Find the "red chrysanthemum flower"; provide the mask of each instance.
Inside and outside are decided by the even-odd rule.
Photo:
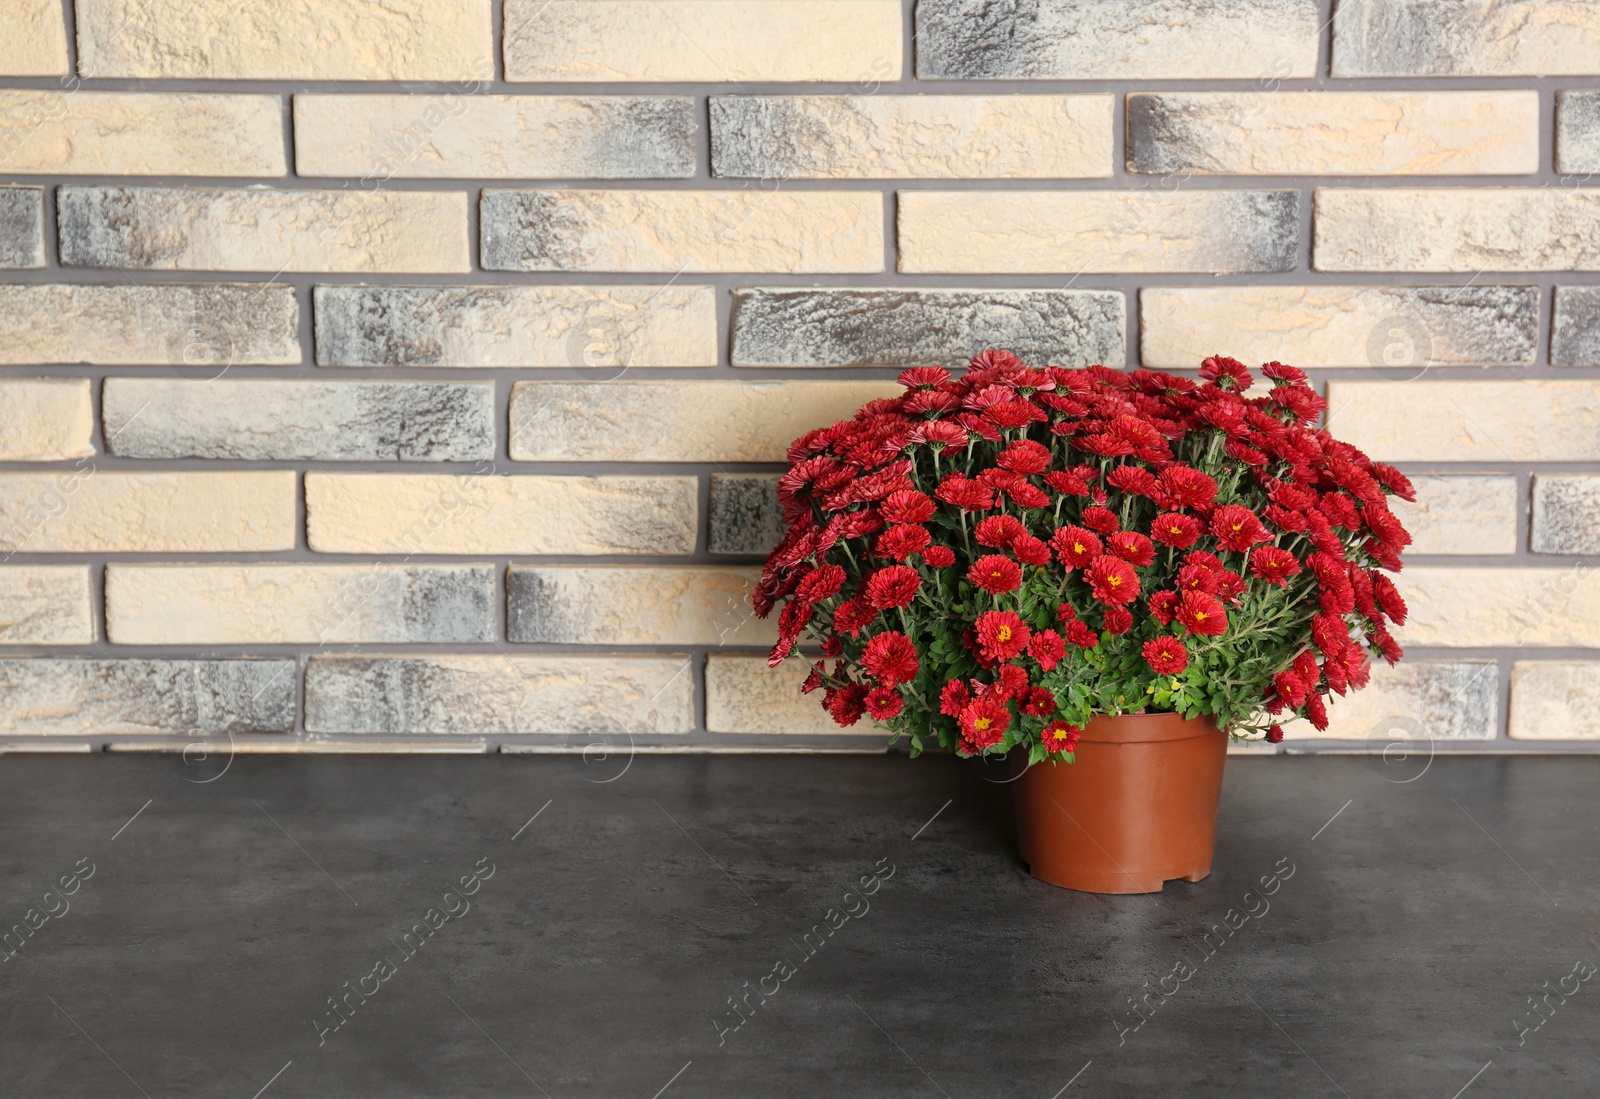
[[[864,712],[864,701],[869,689],[863,684],[851,683],[839,689],[830,688],[825,691],[824,706],[836,723],[845,728],[857,723]]]
[[[1176,615],[1180,599],[1179,592],[1171,590],[1163,590],[1152,594],[1148,601],[1148,606],[1151,613],[1163,626],[1170,623]]]
[[[1084,509],[1081,517],[1084,526],[1103,535],[1116,531],[1120,528],[1120,524],[1115,513],[1101,506],[1092,506]]]
[[[1252,575],[1272,585],[1283,585],[1288,579],[1301,571],[1299,563],[1292,553],[1275,546],[1261,546],[1252,551],[1250,558],[1250,566]]]
[[[1317,731],[1325,731],[1329,725],[1328,715],[1322,697],[1317,694],[1310,694],[1305,701],[1306,717]]]
[[[1015,560],[1003,555],[993,554],[983,556],[977,559],[967,573],[967,580],[993,595],[1016,590],[1021,586],[1021,568]]]
[[[1151,539],[1179,550],[1185,550],[1195,542],[1205,530],[1204,525],[1197,519],[1191,516],[1175,512],[1165,512],[1156,516],[1151,525]]]
[[[1207,474],[1186,466],[1172,466],[1160,473],[1161,484],[1171,499],[1180,506],[1198,510],[1208,508],[1215,498],[1217,487],[1215,481]]]
[[[1010,711],[1004,703],[988,699],[976,699],[963,708],[958,719],[960,731],[961,747],[966,755],[977,754],[1000,743],[1003,739],[1011,719]]]
[[[1080,621],[1075,621],[1065,625],[1065,634],[1066,640],[1081,648],[1092,649],[1098,644],[1099,638],[1098,634],[1086,624]]]
[[[1214,356],[1203,360],[1199,374],[1202,379],[1211,381],[1236,391],[1246,391],[1252,385],[1252,378],[1243,364],[1237,360],[1224,356]]]
[[[1011,444],[996,457],[996,463],[1003,468],[1022,474],[1036,475],[1044,472],[1052,463],[1052,455],[1049,449],[1037,442],[1030,440],[1019,440]]]
[[[1189,632],[1209,636],[1221,636],[1227,631],[1227,621],[1225,609],[1213,596],[1201,591],[1184,591],[1176,610],[1176,617]]]
[[[971,700],[971,695],[965,682],[959,679],[953,679],[946,682],[940,693],[940,712],[946,716],[957,717],[960,713]]]
[[[836,594],[842,587],[846,578],[845,570],[837,564],[824,564],[808,574],[797,589],[796,596],[799,601],[806,604],[815,604]]]
[[[901,561],[914,554],[918,553],[931,544],[932,538],[928,531],[922,526],[909,524],[900,524],[891,527],[877,537],[873,544],[872,551],[874,556]]]
[[[915,647],[906,635],[897,631],[887,631],[873,637],[868,643],[861,658],[861,666],[883,686],[890,687],[912,680],[921,667]]]
[[[1150,539],[1144,535],[1134,531],[1122,531],[1108,535],[1105,542],[1107,552],[1137,567],[1149,566],[1154,561],[1155,551]]]
[[[983,658],[990,663],[999,663],[1013,659],[1026,648],[1032,635],[1031,629],[1015,614],[1009,611],[986,611],[978,616],[975,623],[975,633]]]
[[[893,524],[922,524],[932,518],[936,510],[936,503],[922,492],[914,490],[899,490],[884,498],[879,505],[879,513],[886,522]]]
[[[1209,569],[1199,565],[1185,565],[1178,570],[1177,585],[1180,591],[1199,591],[1215,595],[1218,589],[1220,580],[1220,570]]]
[[[1016,536],[1026,533],[1026,528],[1016,517],[1009,515],[992,515],[979,521],[974,530],[974,537],[979,545],[996,548],[1006,548]]]
[[[832,627],[837,632],[846,634],[854,638],[877,617],[878,610],[865,599],[858,596],[843,603],[835,610]]]
[[[881,568],[869,576],[863,586],[862,591],[867,601],[877,609],[884,610],[907,606],[913,601],[921,584],[920,574],[913,568],[901,564]]]
[[[945,477],[936,488],[935,495],[939,500],[967,511],[987,510],[993,507],[995,502],[993,489],[979,480],[969,478],[960,474],[952,474]]]
[[[1073,752],[1083,731],[1083,727],[1076,726],[1060,720],[1049,723],[1041,733],[1041,739],[1047,751],[1051,753],[1068,753]]]
[[[1140,582],[1132,566],[1117,558],[1103,555],[1090,562],[1085,571],[1085,577],[1095,598],[1105,603],[1116,605],[1127,603],[1137,598],[1140,588]]]
[[[1020,712],[1029,716],[1048,717],[1057,710],[1057,699],[1050,690],[1040,687],[1030,687],[1018,694],[1018,708]]]
[[[1010,545],[1010,549],[1022,563],[1033,566],[1041,567],[1049,564],[1051,559],[1051,549],[1046,543],[1031,535],[1023,534],[1014,538]]]
[[[1035,633],[1028,645],[1027,652],[1040,666],[1046,672],[1053,670],[1065,656],[1065,644],[1061,636],[1054,630],[1046,629]]]
[[[1082,567],[1101,555],[1103,551],[1101,541],[1097,535],[1083,527],[1069,526],[1057,530],[1048,541],[1062,564],[1070,568]]]
[[[929,566],[935,568],[945,568],[954,564],[956,557],[954,552],[951,548],[940,545],[935,545],[929,547],[922,552],[922,559]]]
[[[1188,653],[1184,644],[1179,638],[1165,636],[1152,639],[1144,644],[1141,651],[1146,662],[1157,675],[1174,676],[1184,671],[1188,665]]]
[[[898,376],[898,382],[909,389],[937,386],[949,380],[951,376],[948,370],[941,367],[928,366],[905,369]]]
[[[1114,636],[1120,636],[1129,632],[1133,625],[1133,617],[1131,611],[1121,606],[1107,606],[1103,615],[1103,624],[1105,632]]]
[[[1259,543],[1270,540],[1271,535],[1253,512],[1240,505],[1226,505],[1213,512],[1209,529],[1222,545],[1231,551],[1242,552]]]
[[[898,716],[902,712],[904,701],[899,691],[888,687],[881,687],[870,690],[863,701],[866,714],[875,720],[882,721]]]
[[[1268,743],[1277,744],[1282,742],[1284,734],[1280,725],[1275,724],[1268,727],[1265,738]]]

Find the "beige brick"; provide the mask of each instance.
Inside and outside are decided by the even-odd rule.
[[[1390,0],[1343,0],[1335,7],[1331,74],[1337,77],[1388,76],[1520,76],[1600,73],[1600,13],[1589,3],[1552,3],[1547,0],[1433,0],[1423,3],[1395,3]]]
[[[493,571],[492,566],[418,565],[376,562],[350,565],[290,564],[226,565],[153,564],[106,567],[107,638],[115,644],[180,645],[216,644],[481,642],[494,640]]]
[[[917,95],[720,96],[711,98],[712,164],[715,175],[779,181],[800,178],[1043,178],[1106,177],[1112,174],[1114,96],[1106,95],[1012,95],[993,96]]]
[[[838,726],[821,706],[821,691],[804,696],[799,689],[810,668],[805,659],[791,658],[775,669],[768,669],[765,656],[714,654],[708,657],[705,674],[706,704],[706,727],[710,733],[746,734],[801,737],[852,734],[882,738],[886,744],[888,734],[865,718],[849,729]]]
[[[322,553],[491,554],[621,554],[684,555],[694,552],[697,530],[698,484],[690,477],[595,477],[416,474],[307,474],[305,481],[309,547]]]
[[[564,82],[695,81],[719,83],[783,81],[877,82],[898,80],[901,73],[901,6],[898,0],[507,0],[505,12],[505,67],[507,80]]]
[[[0,39],[0,76],[49,76],[64,75],[70,72],[64,16],[60,0],[6,0],[3,17],[5,33]]]
[[[396,178],[676,178],[693,176],[696,163],[696,114],[691,97],[428,95],[300,95],[294,97],[296,167],[298,175],[360,177],[363,181]]]
[[[716,291],[709,286],[675,284],[668,286],[484,286],[460,287],[321,286],[314,289],[317,359],[322,366],[572,367],[577,368],[715,366],[718,359]]]
[[[83,645],[93,642],[94,634],[90,573],[86,566],[0,565],[0,645]]]
[[[64,187],[57,192],[62,261],[65,265],[160,270],[465,273],[469,268],[467,195],[458,192],[269,190],[265,189]]]
[[[1329,729],[1320,732],[1302,718],[1284,727],[1286,738],[1323,738],[1380,740],[1390,743],[1414,769],[1421,769],[1430,741],[1491,740],[1498,734],[1499,665],[1492,661],[1439,662],[1407,660],[1393,667],[1379,663],[1367,688],[1334,697],[1329,706]]]
[[[1398,637],[1407,646],[1425,646],[1481,648],[1498,646],[1600,648],[1600,584],[1594,564],[1582,561],[1567,567],[1483,567],[1411,566],[1395,578],[1411,612]]]
[[[515,642],[626,645],[642,644],[770,646],[776,639],[775,618],[757,619],[749,603],[759,577],[759,569],[728,567],[513,567],[507,574],[507,638]]]
[[[1526,380],[1493,382],[1463,381],[1369,382],[1333,381],[1328,384],[1331,429],[1340,437],[1382,461],[1504,462],[1509,461],[1594,461],[1600,458],[1600,381]]]
[[[48,472],[0,473],[0,553],[33,552],[268,552],[293,549],[296,530],[296,475],[293,471],[211,472],[142,471],[128,472],[97,470],[91,462],[80,461],[73,469]]]
[[[317,656],[309,660],[306,676],[306,726],[309,732],[327,734],[683,734],[694,728],[692,659],[679,653],[632,656],[443,656],[393,657]]]
[[[1391,496],[1390,505],[1414,539],[1407,554],[1469,555],[1510,554],[1518,549],[1519,523],[1516,479],[1510,476],[1412,475],[1418,501],[1410,504]]]
[[[157,735],[209,736],[291,732],[295,723],[296,673],[294,660],[28,659],[0,660],[0,731],[8,734],[76,736]],[[179,751],[193,741],[172,744]]]
[[[1317,76],[1320,14],[1317,0],[1229,0],[1225,3],[1163,0],[1017,0],[999,5],[991,0],[918,0],[916,7],[916,75],[922,79],[1017,80],[1109,80],[1240,79],[1267,86],[1283,79]]]
[[[89,381],[80,379],[0,379],[0,461],[56,461],[92,455],[93,414]]]
[[[808,431],[850,417],[864,403],[902,391],[895,384],[880,382],[805,382],[625,381],[602,383],[519,382],[512,390],[510,456],[519,461],[782,462],[790,442]]]
[[[1136,173],[1223,175],[1453,175],[1533,173],[1539,168],[1539,92],[1531,90],[1424,92],[1162,92],[1128,96],[1128,169]]]
[[[71,174],[281,177],[287,172],[280,99],[267,95],[167,94],[12,89],[0,92],[0,159],[7,171],[34,174]]]
[[[492,76],[491,0],[240,0],[222,5],[211,0],[82,0],[76,6],[80,73],[86,76],[179,79],[459,81]]]
[[[1446,272],[1600,270],[1600,194],[1591,189],[1553,188],[1345,189],[1321,188],[1316,190],[1313,253],[1315,269],[1326,271],[1375,271]]]
[[[1600,662],[1548,662],[1518,661],[1513,664],[1511,676],[1509,734],[1512,738],[1534,740],[1600,740]]]
[[[482,260],[485,269],[519,271],[588,271],[676,273],[698,271],[801,273],[853,272],[874,273],[884,270],[883,199],[877,192],[823,191],[656,191],[563,189],[538,191],[485,190],[481,202]]]
[[[1298,194],[1290,191],[1125,191],[1002,192],[908,191],[898,194],[899,271],[913,273],[1239,272],[1289,270],[1295,265],[1298,248]]]
[[[1429,287],[1316,285],[1215,287],[1145,288],[1140,291],[1141,362],[1148,367],[1192,368],[1208,355],[1223,351],[1250,364],[1278,360],[1304,367],[1378,367],[1398,372],[1438,365],[1534,365],[1540,328],[1540,288],[1533,286],[1433,286]]]
[[[115,285],[65,284],[0,285],[0,364],[82,363],[119,366],[160,365],[180,366],[283,365],[300,363],[302,356],[298,339],[299,310],[293,286],[214,283],[191,285],[122,283]]]

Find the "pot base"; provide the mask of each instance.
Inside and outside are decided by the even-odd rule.
[[[1166,881],[1179,880],[1192,883],[1201,881],[1210,875],[1210,865],[1185,873],[1174,873],[1164,871],[1146,872],[1125,869],[1111,872],[1087,870],[1079,867],[1053,865],[1037,862],[1027,864],[1031,876],[1048,884],[1073,890],[1101,894],[1141,894],[1162,892]]]
[[[1093,893],[1122,894],[1161,892],[1166,880],[1200,881],[1210,874],[1218,804],[1228,739],[1210,719],[1187,720],[1175,713],[1096,717],[1084,730],[1072,764],[1041,763],[1028,768],[1015,785],[1020,855],[1034,877],[1056,886]]]

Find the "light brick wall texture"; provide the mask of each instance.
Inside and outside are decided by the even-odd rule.
[[[1411,476],[1419,500],[1394,506],[1414,536],[1398,585],[1410,603],[1405,661],[1331,707],[1331,728],[1289,727],[1294,750],[1600,751],[1600,184],[1600,7],[1527,0],[503,0],[0,0],[0,750],[178,750],[199,738],[230,737],[237,751],[496,751],[774,748],[881,751],[881,729],[839,729],[800,686],[804,661],[765,666],[775,627],[748,607],[761,561],[785,530],[775,487],[790,440],[896,391],[895,373],[1002,346],[1033,363],[1189,372],[1208,354],[1305,366],[1328,398],[1331,430]]]

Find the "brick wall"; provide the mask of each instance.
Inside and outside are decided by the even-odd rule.
[[[0,0],[0,618],[0,746],[176,747],[230,736],[237,750],[391,747],[523,750],[604,742],[687,747],[878,746],[876,732],[841,733],[760,658],[771,632],[745,605],[755,567],[777,534],[773,477],[789,438],[890,389],[895,368],[1007,346],[1033,361],[1187,367],[1212,351],[1315,367],[1338,432],[1416,477],[1407,662],[1337,708],[1326,746],[1422,736],[1446,749],[1583,749],[1600,741],[1600,311],[1600,3],[1499,0],[848,0]]]

